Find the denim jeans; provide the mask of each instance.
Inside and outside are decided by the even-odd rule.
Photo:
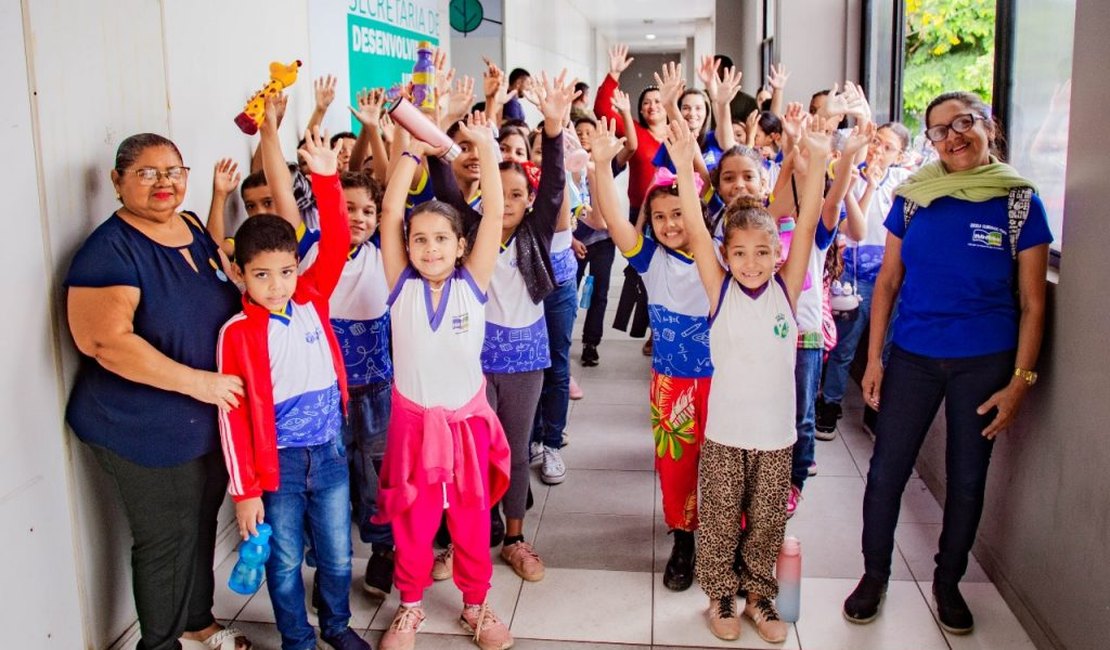
[[[857,290],[861,300],[856,317],[852,320],[836,318],[837,344],[830,353],[826,366],[822,395],[825,402],[840,404],[844,397],[849,375],[849,368],[856,353],[863,333],[869,323],[872,297],[874,286],[873,282],[859,280]]]
[[[942,359],[923,357],[893,346],[881,387],[881,406],[875,431],[876,439],[867,479],[863,507],[864,524],[862,542],[866,574],[883,582],[889,578],[895,531],[903,493],[921,446],[942,401],[945,405],[946,433],[946,497],[934,581],[955,584],[964,575],[982,511],[987,473],[993,442],[980,435],[997,414],[996,410],[980,416],[975,410],[994,393],[1008,385],[1013,371],[1014,351],[968,358]]]
[[[380,467],[384,456],[391,405],[391,383],[387,381],[349,387],[348,415],[343,432],[349,463],[351,486],[351,499],[355,512],[361,540],[376,545],[393,546],[393,539],[390,525],[371,524],[370,519],[376,513]]]
[[[307,618],[304,584],[300,570],[304,554],[306,527],[316,559],[317,577],[322,603],[319,613],[320,628],[324,635],[337,635],[348,627],[350,617],[349,594],[352,572],[352,550],[350,528],[349,476],[345,448],[338,436],[331,441],[317,446],[279,449],[280,481],[278,491],[263,494],[266,521],[272,526],[271,554],[266,566],[267,585],[284,650],[306,650],[315,648],[315,633]]]
[[[797,349],[796,354],[795,381],[796,399],[796,423],[797,439],[794,445],[791,478],[791,483],[801,489],[808,475],[808,471],[815,458],[815,419],[816,397],[820,384],[823,349]]]
[[[544,370],[543,385],[535,416],[531,440],[555,449],[560,448],[569,408],[570,353],[572,339],[572,332],[577,311],[577,286],[573,279],[559,285],[544,299],[545,317],[549,338],[551,366]]]
[[[611,238],[607,238],[588,245],[586,258],[580,261],[577,278],[579,284],[586,271],[586,266],[589,265],[589,273],[593,278],[593,287],[591,300],[584,320],[582,340],[584,345],[599,345],[603,336],[605,312],[607,305],[611,271],[615,255],[615,246]]]

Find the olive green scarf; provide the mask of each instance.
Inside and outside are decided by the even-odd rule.
[[[925,208],[938,198],[948,196],[972,202],[983,202],[994,198],[1007,196],[1013,187],[1031,187],[1036,193],[1036,188],[1033,182],[1023,177],[1011,166],[991,156],[990,163],[965,171],[948,173],[940,161],[935,161],[922,167],[895,190],[895,194],[903,197]]]

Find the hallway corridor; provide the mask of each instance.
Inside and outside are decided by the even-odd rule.
[[[570,405],[569,444],[563,451],[568,470],[565,483],[548,488],[533,469],[534,506],[526,519],[526,534],[547,566],[545,580],[526,584],[495,556],[491,604],[509,625],[520,650],[658,649],[671,648],[767,648],[746,618],[739,642],[724,642],[712,636],[705,623],[706,598],[696,584],[685,592],[673,593],[662,586],[662,572],[671,549],[654,475],[647,397],[650,360],[641,354],[642,341],[606,328],[598,368],[581,368],[577,361],[584,314],[580,314],[571,367],[586,396]],[[1034,645],[973,557],[961,589],[977,619],[974,633],[963,638],[946,633],[936,623],[931,603],[932,558],[940,528],[942,509],[915,473],[904,495],[891,583],[881,616],[869,626],[852,625],[841,616],[841,604],[862,573],[859,539],[862,526],[861,503],[872,440],[860,428],[860,395],[854,385],[849,406],[835,440],[817,443],[818,475],[809,479],[798,512],[788,523],[787,534],[800,538],[803,552],[802,614],[783,647],[828,650],[1032,649]],[[280,642],[265,586],[250,599],[230,592],[225,583],[237,556],[231,554],[217,569],[216,615],[248,633],[258,650],[278,650]],[[416,642],[418,650],[475,648],[458,624],[459,594],[451,580],[437,583],[424,597],[428,619]],[[370,546],[360,544],[356,535],[351,626],[364,631],[374,646],[398,607],[396,591],[384,602],[363,592],[360,584]],[[623,280],[623,263],[615,263],[608,306],[615,307]],[[306,584],[310,585],[311,569],[305,569]]]

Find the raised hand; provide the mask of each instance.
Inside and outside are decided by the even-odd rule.
[[[802,138],[802,145],[808,152],[811,160],[827,158],[832,151],[832,141],[831,134],[827,132],[825,121],[819,116],[808,117],[803,121],[804,131]]]
[[[775,63],[771,65],[768,83],[773,90],[783,90],[789,78],[790,74],[786,69],[786,65],[780,62],[776,67]]]
[[[463,76],[460,80],[456,81],[453,88],[447,95],[440,98],[440,105],[446,107],[446,117],[449,122],[453,122],[465,116],[473,102],[473,94],[475,82],[471,76]]]
[[[616,88],[611,98],[611,104],[613,109],[618,113],[622,114],[627,113],[631,114],[631,101],[628,94]]]
[[[802,133],[803,119],[806,114],[802,104],[797,102],[792,102],[787,105],[787,108],[781,120],[784,133],[791,143],[799,143]]]
[[[286,112],[288,102],[288,95],[282,92],[277,94],[276,98],[275,109],[276,124],[279,128]]]
[[[551,135],[558,132],[570,110],[570,106],[575,95],[573,79],[567,84],[567,70],[563,69],[553,81],[548,79],[546,72],[541,71],[539,78],[539,83],[534,86],[534,90],[537,94],[538,106],[544,117],[545,129]],[[547,129],[550,124],[552,129]]]
[[[435,79],[435,94],[437,108],[445,104],[444,99],[449,97],[456,72],[454,68],[449,69],[451,70],[444,71],[437,69]]]
[[[668,125],[667,133],[664,142],[668,153],[677,170],[692,169],[693,162],[695,154],[698,150],[697,144],[687,126],[680,120],[672,120]]]
[[[486,65],[486,69],[483,73],[483,95],[488,99],[494,97],[498,97],[501,92],[507,92],[507,78],[503,71],[491,60],[483,56],[483,60]]]
[[[279,112],[283,112],[283,106],[287,103],[287,99],[284,93],[279,93],[281,92],[265,97],[265,109],[262,123],[259,127],[263,130],[271,130],[275,132],[279,128],[281,118]]]
[[[316,107],[317,110],[322,112],[326,110],[335,99],[337,80],[335,76],[330,74],[316,79],[313,84]]]
[[[348,108],[363,127],[367,127],[380,130],[382,108],[385,98],[384,90],[379,88],[368,90],[364,89],[356,95],[357,110],[354,106]]]
[[[868,146],[875,134],[876,128],[873,122],[869,121],[853,128],[848,138],[845,140],[842,153],[844,157],[850,160],[854,158],[861,150]]]
[[[438,72],[446,72],[447,62],[447,52],[441,49],[437,48],[433,50],[433,67]]]
[[[327,131],[321,131],[319,127],[313,127],[310,131],[306,131],[304,146],[298,150],[311,172],[321,176],[328,176],[336,174],[338,166],[338,153],[342,145],[338,140],[333,148],[329,148]]]
[[[665,107],[677,109],[679,98],[685,89],[685,82],[681,76],[676,62],[671,61],[664,64],[662,68],[662,76],[658,73],[654,73],[654,78],[656,83],[659,88],[661,96],[661,100]]]
[[[236,161],[229,158],[223,158],[218,160],[215,166],[213,180],[213,195],[221,195],[225,197],[236,191],[241,178]]]
[[[740,91],[741,87],[742,72],[732,67],[725,69],[719,80],[716,84],[717,88],[716,91],[717,95],[716,100],[726,103],[730,103]],[[714,80],[718,76],[714,74]]]
[[[598,121],[597,129],[591,140],[591,157],[596,166],[609,166],[611,161],[624,147],[625,138],[616,136],[616,130],[615,121],[603,118]]]
[[[609,72],[615,79],[619,79],[620,74],[626,70],[635,58],[628,57],[628,46],[625,44],[617,44],[609,48]]]
[[[465,120],[459,123],[459,129],[464,138],[471,141],[477,147],[487,147],[493,150],[497,148],[497,144],[494,138],[492,128],[484,112],[480,111],[475,111],[467,116]]]
[[[859,121],[866,122],[871,120],[871,109],[862,88],[850,81],[846,81],[844,93],[848,106],[848,115],[854,117]]]
[[[720,60],[706,54],[702,59],[697,71],[699,78],[705,87],[707,94],[711,101],[716,100],[719,83],[718,71],[720,64]]]

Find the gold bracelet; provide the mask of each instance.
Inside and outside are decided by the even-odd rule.
[[[1014,370],[1014,376],[1019,378],[1026,382],[1030,386],[1034,385],[1038,378],[1038,373],[1034,371],[1023,369],[1019,367]]]

